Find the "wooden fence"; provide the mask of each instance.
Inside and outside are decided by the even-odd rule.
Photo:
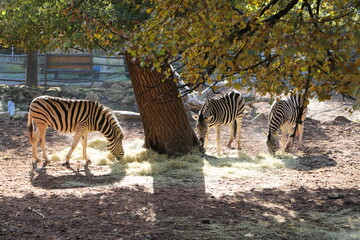
[[[94,84],[103,82],[107,80],[129,80],[129,76],[124,56],[116,57],[99,56],[90,54],[59,54],[47,53],[45,54],[39,54],[38,58],[39,66],[38,83],[41,85],[52,85],[73,83],[74,84]],[[8,55],[0,54],[0,83],[7,84],[20,84],[25,83],[26,69],[26,55]]]

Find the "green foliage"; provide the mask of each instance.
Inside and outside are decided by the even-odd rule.
[[[359,5],[358,1],[259,1],[199,1],[184,0],[180,1],[162,1],[157,3],[151,13],[151,17],[145,24],[140,25],[134,37],[137,41],[137,49],[132,49],[132,53],[147,63],[152,62],[156,67],[160,64],[153,63],[154,59],[159,62],[167,61],[170,57],[181,56],[183,65],[182,75],[187,81],[196,86],[207,83],[211,85],[225,79],[229,81],[230,85],[241,76],[242,86],[254,87],[258,92],[278,95],[290,90],[299,91],[305,88],[308,76],[311,78],[310,91],[312,95],[316,94],[322,100],[329,98],[330,94],[334,92],[342,93],[355,97],[359,97],[359,68],[360,64],[359,55],[359,18],[358,14]],[[255,77],[257,81],[251,81]]]
[[[56,36],[56,28],[61,28],[67,20],[60,14],[60,10],[65,6],[66,2],[64,1],[48,1],[44,0],[36,1],[27,0],[23,1],[13,1],[7,0],[0,3],[2,11],[0,17],[0,45],[7,47],[13,45],[25,50],[27,53],[36,50],[43,50],[49,44],[51,39]]]
[[[167,76],[171,75],[170,70],[163,67],[181,58],[181,75],[193,89],[202,85],[211,85],[214,89],[219,81],[227,80],[230,86],[237,88],[248,86],[264,94],[278,95],[292,91],[302,91],[306,86],[307,79],[311,79],[309,87],[309,94],[318,96],[320,100],[328,99],[332,93],[340,93],[359,98],[360,91],[359,70],[360,65],[359,54],[359,2],[354,0],[304,0],[278,1],[264,0],[242,1],[215,0],[201,1],[186,0],[132,1],[128,0],[118,1],[108,0],[94,1],[90,0],[76,1],[70,4],[66,1],[33,0],[13,1],[8,0],[1,3],[0,24],[0,45],[6,46],[15,45],[26,50],[81,47],[85,49],[102,48],[106,50],[125,50],[141,60],[143,66],[151,66],[160,71],[166,71]]]

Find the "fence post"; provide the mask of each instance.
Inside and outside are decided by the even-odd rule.
[[[44,56],[44,62],[43,67],[44,65],[43,69],[44,67],[43,71],[44,75],[44,85],[47,85],[47,55],[49,54],[45,53]]]
[[[92,53],[90,54],[91,60],[91,85],[94,86],[95,73],[94,66],[93,55]]]

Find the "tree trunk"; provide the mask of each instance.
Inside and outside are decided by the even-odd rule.
[[[27,53],[26,64],[26,86],[37,86],[38,84],[38,52],[36,51],[32,51],[34,52]]]
[[[165,77],[165,75],[149,68],[142,68],[138,60],[133,61],[132,57],[128,52],[125,55],[136,99],[144,128],[145,140],[145,147],[156,151],[160,153],[165,153],[170,155],[183,154],[189,153],[194,147],[199,146],[199,142],[192,128],[181,98],[177,98],[179,93],[175,82],[171,80],[162,81]]]

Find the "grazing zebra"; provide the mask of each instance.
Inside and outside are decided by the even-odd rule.
[[[87,143],[87,136],[88,132],[97,131],[101,132],[107,139],[107,146],[111,153],[119,160],[124,154],[122,145],[123,133],[121,127],[116,117],[111,110],[98,102],[86,100],[74,100],[48,96],[41,96],[34,99],[30,105],[28,119],[28,125],[29,139],[32,146],[32,156],[38,161],[40,160],[37,154],[37,144],[40,140],[44,160],[48,163],[48,158],[45,151],[45,139],[46,129],[50,126],[56,130],[63,133],[75,132],[74,138],[71,148],[66,157],[66,161],[65,165],[69,167],[69,160],[73,151],[76,147],[81,136],[82,137],[83,153],[82,157],[89,163],[90,161],[87,157],[86,151]]]
[[[300,95],[298,94],[285,99],[275,102],[271,107],[269,118],[269,132],[265,135],[267,135],[267,142],[268,150],[270,154],[274,154],[280,147],[278,142],[277,135],[280,128],[282,133],[281,142],[281,150],[283,155],[285,152],[285,148],[291,148],[293,143],[293,137],[289,136],[292,135],[301,109],[300,108],[303,101]],[[302,146],[303,125],[303,121],[305,120],[307,109],[305,106],[301,117],[301,122],[298,126],[296,133],[296,136],[299,136],[299,143],[298,147]]]
[[[217,150],[219,156],[220,154],[220,131],[222,125],[230,125],[230,138],[227,147],[231,147],[231,144],[236,136],[237,134],[238,140],[238,149],[241,149],[240,144],[240,134],[243,114],[245,106],[245,101],[240,92],[233,90],[226,94],[217,98],[209,99],[206,101],[197,115],[193,113],[192,116],[197,122],[196,126],[199,133],[200,142],[204,147],[204,137],[205,139],[205,148],[207,147],[209,130],[213,127],[216,128],[217,140]]]

